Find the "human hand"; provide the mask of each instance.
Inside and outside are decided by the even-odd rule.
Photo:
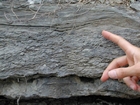
[[[123,79],[123,82],[129,87],[134,90],[139,91],[140,91],[140,84],[139,86],[138,82],[140,79],[140,48],[137,47],[131,44],[127,41],[121,37],[111,33],[107,31],[102,31],[102,35],[107,39],[110,40],[115,43],[124,51],[126,55],[115,59],[110,63],[103,73],[101,78],[101,82],[102,80],[103,82],[109,79],[109,78],[114,79]],[[128,67],[124,67],[127,65],[128,65]]]

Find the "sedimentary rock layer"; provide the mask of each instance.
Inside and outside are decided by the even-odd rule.
[[[97,95],[117,97],[126,98],[135,98],[140,97],[139,93],[132,91],[128,88],[124,84],[114,80],[110,80],[104,83],[100,82],[100,78],[103,71],[111,61],[115,58],[119,56],[123,56],[124,52],[117,46],[111,42],[103,38],[101,34],[101,30],[107,30],[119,35],[123,37],[135,45],[140,46],[140,24],[138,12],[133,11],[129,8],[121,7],[113,7],[105,5],[86,4],[86,5],[75,3],[52,4],[46,3],[30,5],[26,5],[29,3],[22,4],[13,2],[14,6],[8,6],[9,1],[5,6],[3,1],[2,7],[0,13],[0,59],[0,84],[1,90],[0,95],[12,98],[37,98],[41,97],[56,98],[63,98],[75,96],[80,96]]]

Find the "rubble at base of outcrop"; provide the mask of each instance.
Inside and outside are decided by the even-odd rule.
[[[23,4],[23,0],[10,2],[6,0],[0,4],[0,90],[0,96],[10,99],[20,100],[25,99],[36,99],[38,100],[44,98],[60,99],[65,98],[78,97],[93,95],[103,96],[107,96],[119,98],[135,99],[140,97],[140,93],[133,91],[129,88],[123,83],[116,80],[111,80],[111,79],[104,83],[100,81],[102,73],[109,63],[115,58],[124,55],[124,52],[117,46],[111,42],[103,38],[101,34],[101,30],[107,30],[119,35],[123,37],[129,41],[136,46],[140,46],[140,12],[138,9],[139,1],[131,3],[130,7],[123,6],[122,2],[120,7],[115,2],[114,6],[102,4],[101,1],[97,6],[97,3],[85,3],[85,4],[70,2],[57,2],[47,3],[49,2],[30,4],[30,6],[28,1]],[[22,5],[20,4],[22,1]]]

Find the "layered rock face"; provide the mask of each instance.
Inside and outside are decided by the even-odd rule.
[[[11,1],[1,1],[0,14],[0,84],[0,95],[6,97],[14,99],[47,98],[66,98],[80,96],[98,95],[132,99],[140,97],[140,93],[131,90],[123,83],[116,80],[111,80],[111,79],[104,83],[100,81],[102,73],[109,63],[115,58],[124,55],[124,52],[117,46],[111,42],[103,38],[101,34],[101,30],[107,30],[123,37],[130,42],[136,46],[140,46],[140,13],[136,6],[138,6],[138,1],[130,5],[131,7],[126,6],[127,4],[113,2],[113,6],[108,4],[104,4],[100,1],[96,2],[94,1],[90,2],[86,1],[60,1],[47,0],[45,1],[26,1],[22,0],[9,2]]]

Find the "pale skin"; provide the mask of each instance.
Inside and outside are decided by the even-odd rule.
[[[119,57],[113,60],[104,71],[102,75],[101,80],[102,81],[104,82],[110,78],[113,79],[123,79],[123,81],[127,86],[136,91],[139,91],[140,93],[140,84],[139,86],[138,82],[140,79],[140,48],[137,47],[131,44],[123,38],[119,36],[114,34],[107,31],[102,31],[102,33],[103,37],[104,37],[109,40],[113,42],[119,46],[125,53],[126,55]],[[124,66],[129,65],[126,67]]]

